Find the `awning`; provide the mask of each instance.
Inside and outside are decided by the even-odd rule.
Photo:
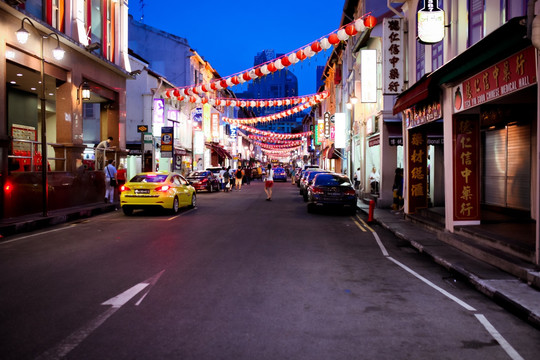
[[[431,73],[425,75],[408,89],[402,92],[397,98],[393,108],[393,113],[394,115],[402,111],[411,107],[419,102],[428,98],[430,94],[429,91],[429,86],[432,80]]]
[[[205,143],[205,146],[210,149],[214,151],[218,154],[219,157],[223,158],[227,158],[231,159],[232,157],[229,152],[219,145],[211,143]]]
[[[324,149],[323,150],[323,156],[328,159],[339,159],[339,156],[336,154],[334,144],[331,144],[331,145]]]

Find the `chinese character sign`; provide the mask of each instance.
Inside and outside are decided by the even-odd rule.
[[[409,213],[415,213],[419,209],[427,207],[428,199],[428,186],[427,181],[428,177],[427,158],[427,136],[425,131],[422,126],[409,131],[408,162],[408,193]]]
[[[383,21],[383,95],[396,95],[402,92],[404,77],[403,70],[404,66],[403,45],[404,36],[402,19],[386,18]]]
[[[454,117],[453,132],[454,180],[453,184],[454,188],[454,220],[463,221],[480,220],[480,213],[479,209],[480,205],[479,187],[480,175],[479,152],[479,125],[478,120],[470,117]]]
[[[486,69],[453,88],[453,96],[454,114],[499,98],[537,83],[536,74],[536,70],[535,49],[531,46]]]

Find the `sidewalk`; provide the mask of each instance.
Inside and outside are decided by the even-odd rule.
[[[393,233],[397,237],[431,258],[437,263],[466,280],[479,291],[507,310],[513,313],[540,330],[540,292],[512,275],[477,259],[438,239],[436,233],[421,227],[404,218],[403,214],[393,212],[389,209],[379,209],[375,208],[373,216],[374,222],[379,224]],[[531,269],[524,269],[537,284],[540,279],[540,272],[531,272]],[[358,208],[368,215],[370,206],[358,200]]]

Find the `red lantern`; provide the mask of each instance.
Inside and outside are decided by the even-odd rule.
[[[217,90],[216,85],[215,81],[214,83],[213,81],[210,85],[211,89],[215,91]]]
[[[249,77],[249,72],[247,72],[243,74],[242,75],[243,80],[248,81],[252,80],[251,79],[250,75]]]
[[[345,29],[346,34],[350,36],[353,36],[357,34],[357,31],[354,25],[355,24],[349,24]]]
[[[178,96],[177,99],[179,101],[183,101],[185,99],[184,96]]]
[[[364,19],[364,25],[369,28],[373,28],[376,25],[377,21],[375,17],[370,15]]]
[[[179,97],[180,95],[180,91],[177,89],[176,88],[173,92],[173,94],[175,97]]]
[[[307,58],[307,57],[303,52],[302,50],[298,50],[296,53],[296,55],[299,60],[303,60]]]
[[[281,58],[281,64],[285,67],[290,66],[291,64],[291,63],[287,56],[285,56]]]
[[[259,77],[263,77],[264,75],[264,73],[262,72],[260,67],[259,67],[255,69],[255,74]]]
[[[230,100],[226,100],[225,102],[225,106],[230,106],[231,105],[231,101]]]
[[[166,90],[165,96],[168,98],[170,98],[170,93],[171,89],[167,89],[169,90]]]
[[[335,45],[339,43],[340,41],[336,33],[332,33],[328,38],[329,43],[333,45]]]
[[[208,98],[205,97],[201,98],[201,100],[202,104],[206,104],[208,102]]]
[[[193,93],[198,95],[200,93],[198,92],[196,87],[194,87],[191,89]]]
[[[311,44],[311,50],[316,53],[321,51],[322,50],[321,46],[319,42],[315,42]]]
[[[224,79],[220,81],[220,84],[223,89],[227,88],[228,87],[227,83],[225,79]]]
[[[189,101],[192,103],[195,103],[196,101],[196,97],[192,96],[191,96]]]
[[[278,70],[277,69],[272,61],[271,64],[270,62],[267,66],[267,68],[270,72],[274,72]]]
[[[188,95],[188,96],[192,94],[189,93],[189,89],[187,88],[186,88],[183,90],[184,94],[184,95]]]
[[[238,77],[237,76],[233,76],[231,79],[231,81],[234,85],[238,85],[239,83]]]
[[[221,100],[220,99],[216,99],[215,101],[215,105],[218,106],[222,105],[221,104]],[[225,117],[224,120],[226,119]]]

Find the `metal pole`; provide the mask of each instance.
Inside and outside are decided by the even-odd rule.
[[[46,125],[46,106],[45,77],[44,68],[45,64],[44,55],[44,37],[40,35],[41,39],[41,51],[40,55],[41,65],[40,71],[41,83],[41,154],[42,152],[41,162],[42,170],[41,168],[42,176],[42,197],[43,215],[44,217],[48,216],[48,194],[47,163],[47,158]]]

